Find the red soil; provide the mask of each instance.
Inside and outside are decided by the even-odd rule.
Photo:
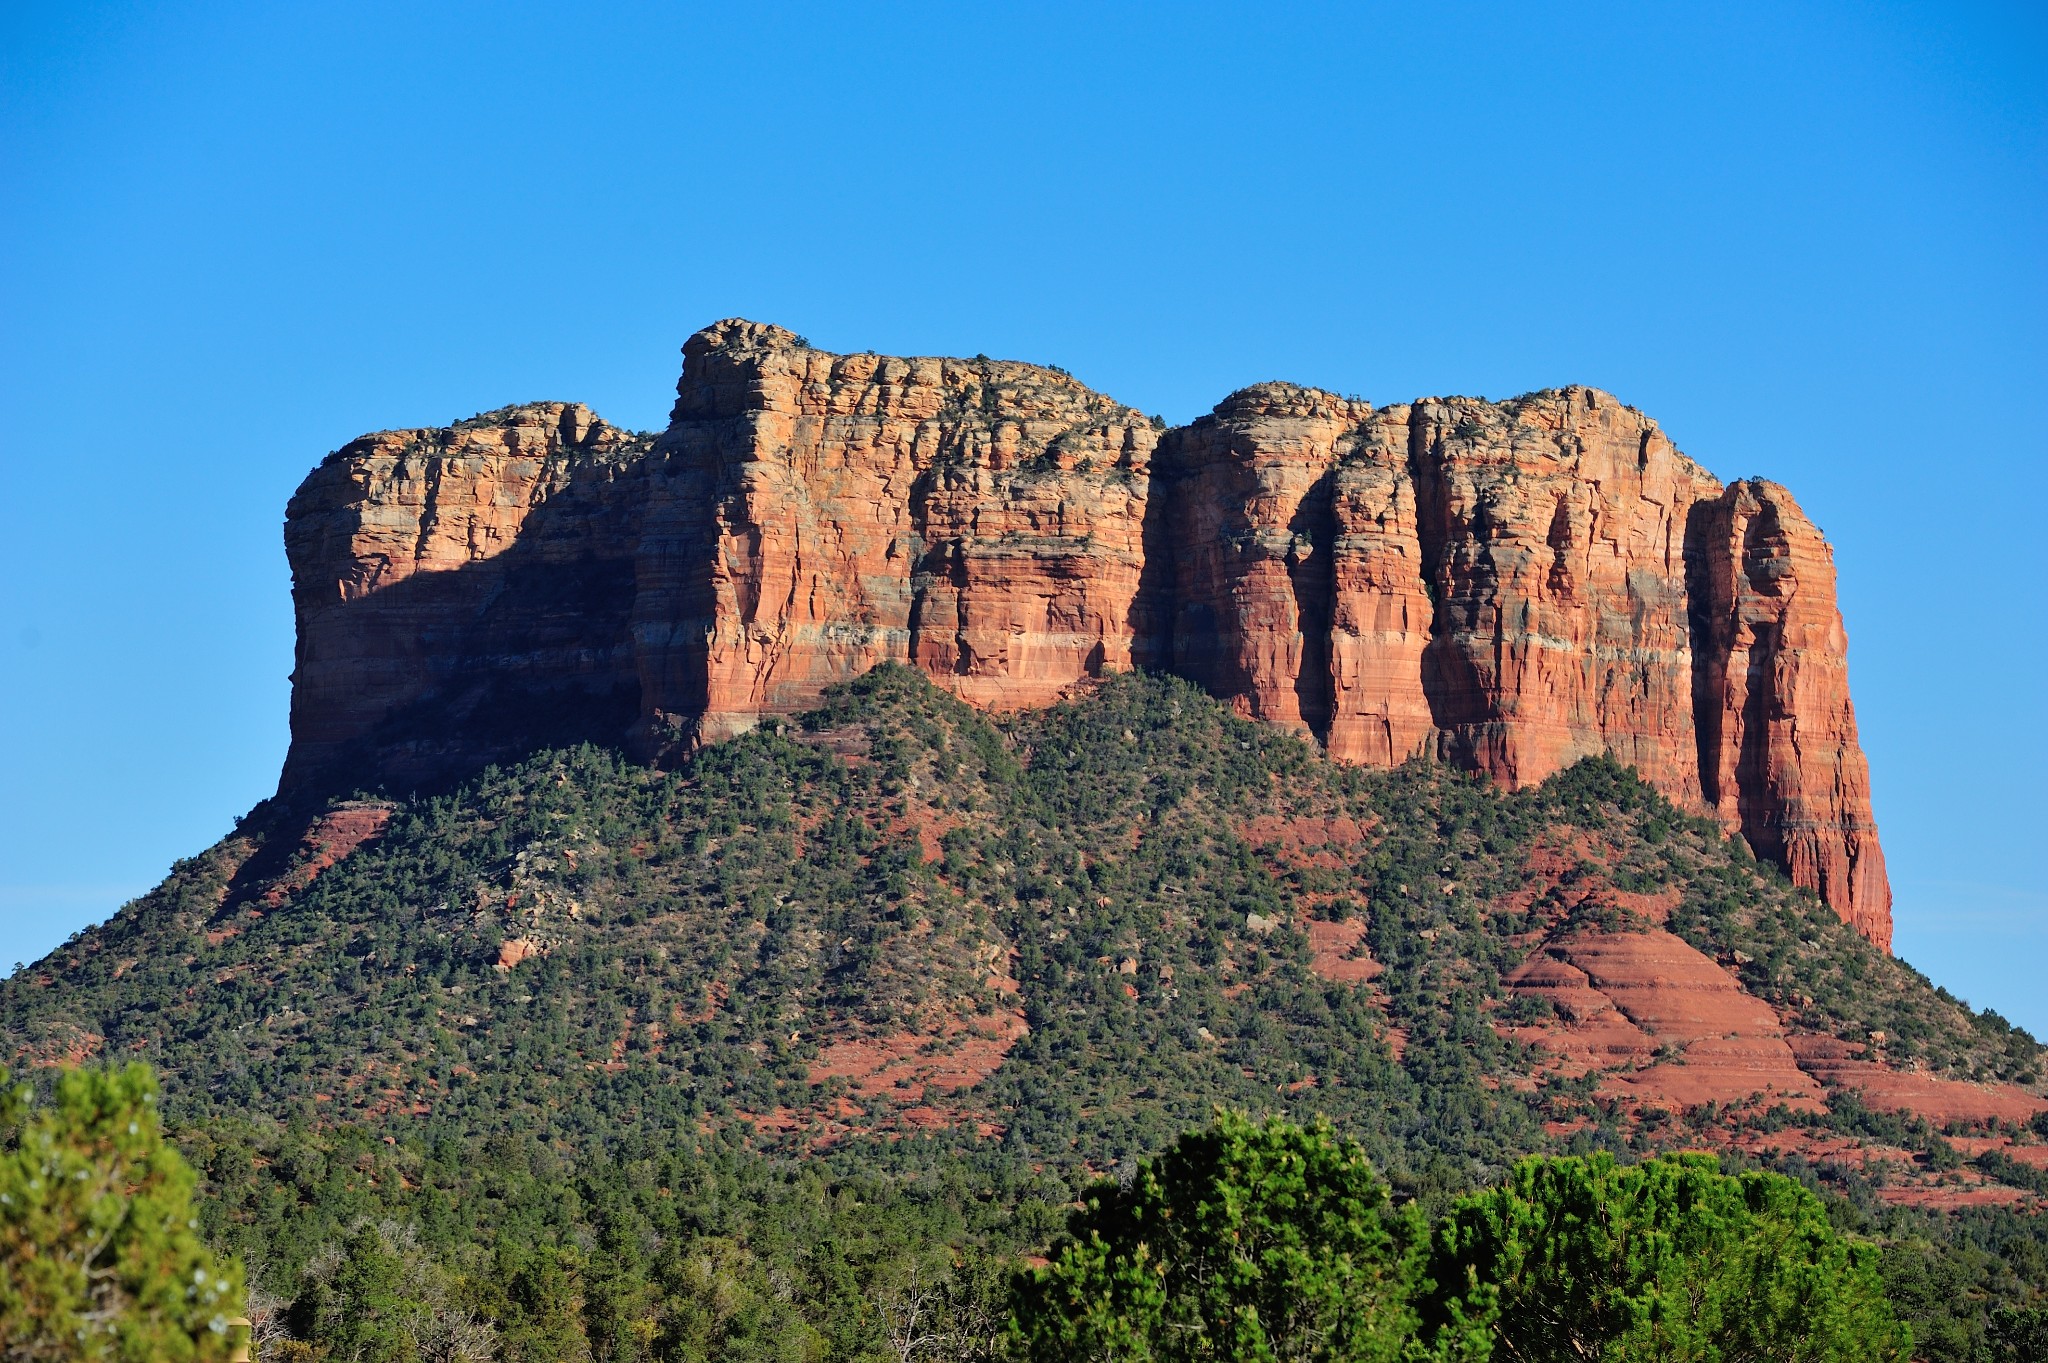
[[[364,845],[380,836],[392,818],[393,806],[370,802],[347,802],[323,814],[312,823],[301,837],[300,850],[305,859],[295,869],[273,882],[262,895],[266,907],[278,908],[293,894],[309,886],[320,875]]]
[[[2048,1102],[2011,1084],[1977,1084],[1895,1069],[1878,1061],[1857,1058],[1864,1048],[1829,1037],[1795,1036],[1790,1041],[1802,1067],[1832,1089],[1857,1089],[1866,1105],[1883,1110],[1906,1109],[1934,1123],[2000,1121],[2022,1124],[2048,1107]]]
[[[1368,924],[1360,916],[1337,922],[1313,920],[1304,925],[1311,951],[1310,970],[1321,978],[1335,982],[1361,984],[1369,982],[1382,973],[1385,968],[1372,958],[1364,945]]]
[[[931,1092],[953,1092],[974,1087],[992,1074],[1015,1043],[1030,1031],[1020,1010],[1009,1010],[951,1025],[936,1034],[902,1031],[878,1037],[861,1037],[839,1040],[822,1047],[809,1072],[813,1085],[839,1077],[850,1081],[854,1090],[868,1096],[890,1095],[914,1104],[923,1102]]]

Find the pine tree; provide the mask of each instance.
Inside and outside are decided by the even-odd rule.
[[[16,1084],[0,1069],[0,1354],[11,1360],[141,1363],[197,1363],[229,1357],[229,1320],[243,1309],[243,1282],[239,1263],[218,1261],[201,1240],[192,1203],[195,1175],[161,1133],[155,1077],[146,1066],[133,1063],[124,1069],[89,1068],[66,1071],[57,1081],[51,1103],[38,1104],[31,1084]]]
[[[1103,1183],[1091,1191],[1048,1267],[1018,1282],[1015,1331],[1031,1360],[1242,1360],[1246,1363],[1360,1363],[1398,1358],[1414,1324],[1408,1306],[1414,1263],[1407,1246],[1420,1239],[1414,1225],[1388,1211],[1388,1191],[1357,1144],[1338,1138],[1327,1121],[1305,1128],[1274,1118],[1261,1123],[1224,1111],[1208,1129],[1186,1135],[1160,1159],[1139,1164],[1128,1184]]]
[[[1505,1185],[1462,1198],[1436,1229],[1421,1311],[1440,1359],[1530,1362],[1679,1363],[1895,1363],[1908,1357],[1911,1336],[1896,1320],[1879,1281],[1876,1249],[1835,1232],[1819,1199],[1794,1180],[1764,1171],[1725,1176],[1712,1155],[1674,1155],[1624,1167],[1603,1153],[1589,1158],[1530,1158],[1519,1163]]]

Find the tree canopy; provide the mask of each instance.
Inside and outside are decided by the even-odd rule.
[[[1875,1247],[1848,1240],[1833,1229],[1819,1200],[1789,1177],[1764,1172],[1724,1175],[1711,1155],[1672,1155],[1625,1167],[1602,1153],[1591,1157],[1533,1158],[1519,1162],[1504,1185],[1460,1199],[1432,1236],[1427,1285],[1418,1305],[1439,1358],[1530,1363],[1655,1360],[1671,1363],[1886,1363],[1907,1358],[1911,1340],[1883,1294]]]
[[[1358,1145],[1339,1138],[1323,1120],[1305,1128],[1274,1118],[1261,1123],[1225,1111],[1205,1130],[1186,1135],[1156,1161],[1140,1163],[1128,1183],[1107,1182],[1092,1188],[1048,1267],[1019,1280],[1015,1327],[1025,1355],[1033,1360],[1314,1360],[1318,1363],[1398,1358],[1411,1331],[1412,1226],[1389,1210],[1387,1190]]]
[[[90,1068],[62,1072],[50,1103],[38,1104],[31,1084],[12,1084],[0,1069],[0,1353],[10,1359],[166,1363],[226,1359],[229,1352],[229,1319],[241,1311],[243,1287],[239,1265],[217,1260],[202,1240],[192,1200],[195,1175],[161,1133],[155,1079],[147,1067],[135,1063],[121,1070]]]

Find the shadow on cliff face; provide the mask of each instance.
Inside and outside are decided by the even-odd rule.
[[[1704,501],[1692,504],[1686,515],[1683,550],[1688,632],[1692,648],[1691,699],[1701,795],[1708,809],[1718,808],[1721,800],[1720,756],[1723,731],[1720,701],[1725,679],[1725,654],[1712,644],[1718,612],[1712,599],[1714,585],[1708,559],[1708,544],[1718,512],[1718,502]]]
[[[1141,533],[1145,557],[1131,611],[1133,664],[1142,669],[1177,675],[1231,704],[1242,715],[1304,726],[1320,745],[1329,740],[1335,693],[1330,644],[1334,618],[1337,467],[1333,458],[1294,499],[1283,526],[1273,512],[1288,492],[1261,487],[1258,452],[1239,448],[1205,428],[1205,422],[1167,432],[1156,451]]]
[[[1141,530],[1141,541],[1144,557],[1130,611],[1132,665],[1141,670],[1164,673],[1171,671],[1175,653],[1176,573],[1175,537],[1171,520],[1171,485],[1158,468],[1163,457],[1155,451],[1155,465],[1149,482]]]
[[[1496,717],[1486,700],[1487,689],[1470,653],[1459,645],[1458,635],[1473,626],[1472,601],[1491,593],[1494,576],[1491,557],[1482,540],[1459,582],[1449,561],[1453,530],[1441,448],[1431,445],[1426,422],[1411,415],[1409,430],[1408,472],[1415,496],[1419,575],[1431,602],[1432,616],[1421,659],[1421,688],[1430,712],[1439,757],[1466,769],[1480,769],[1482,756],[1473,738],[1473,727]],[[1476,527],[1458,527],[1468,534]]]
[[[1725,811],[1732,796],[1739,831],[1758,856],[1785,865],[1789,858],[1780,803],[1774,790],[1772,723],[1788,708],[1779,694],[1779,655],[1784,645],[1783,622],[1753,616],[1745,620],[1740,598],[1744,591],[1769,600],[1779,595],[1768,566],[1779,559],[1785,532],[1776,506],[1764,500],[1742,524],[1739,546],[1733,542],[1734,503],[1744,486],[1738,482],[1719,498],[1694,504],[1687,518],[1685,550],[1688,620],[1693,652],[1692,695],[1702,794],[1709,806]],[[1732,768],[1724,762],[1730,717],[1740,724]],[[1731,678],[1737,648],[1742,650],[1741,676]],[[1731,715],[1729,700],[1739,695],[1739,708]]]
[[[1334,608],[1334,548],[1336,536],[1334,494],[1337,473],[1334,465],[1320,476],[1303,498],[1288,525],[1295,542],[1286,564],[1302,641],[1302,654],[1294,685],[1298,711],[1320,745],[1328,744],[1334,703],[1334,681],[1331,665],[1331,642]]]
[[[304,602],[294,700],[292,750],[280,782],[279,801],[295,808],[358,791],[401,797],[449,789],[490,765],[511,762],[539,748],[591,743],[622,748],[640,709],[640,686],[633,659],[630,616],[635,595],[633,563],[624,558],[546,556],[546,507],[534,511],[532,531],[501,554],[447,570],[416,574],[351,602],[318,605],[317,629],[308,630]]]

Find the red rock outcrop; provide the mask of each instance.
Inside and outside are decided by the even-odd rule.
[[[1831,1089],[1855,1089],[1866,1104],[1879,1110],[1907,1110],[1940,1125],[1952,1122],[2004,1122],[2016,1127],[2026,1124],[2048,1107],[2048,1102],[2015,1085],[2000,1083],[1970,1083],[1915,1071],[1902,1071],[1865,1055],[1865,1046],[1822,1036],[1803,1036],[1790,1039],[1802,1067]]]
[[[1735,484],[1696,517],[1692,533],[1695,703],[1703,799],[1727,825],[1740,831],[1760,856],[1786,867],[1796,883],[1814,888],[1866,937],[1888,946],[1891,935],[1890,889],[1870,807],[1868,767],[1859,743],[1847,679],[1846,639],[1836,601],[1831,548],[1780,485],[1753,479]]]
[[[1438,739],[1435,716],[1423,684],[1423,659],[1434,625],[1435,607],[1426,578],[1414,482],[1409,472],[1411,433],[1404,409],[1397,408],[1370,416],[1334,472],[1331,495],[1330,724],[1324,740],[1333,759],[1383,767],[1434,749]]]
[[[1169,435],[1159,462],[1175,564],[1174,666],[1250,715],[1313,730],[1339,759],[1385,764],[1430,751],[1514,785],[1537,781],[1585,756],[1609,752],[1685,803],[1700,807],[1685,574],[1686,525],[1696,503],[1720,495],[1721,484],[1676,451],[1647,417],[1594,390],[1575,388],[1495,404],[1469,399],[1437,400],[1374,412],[1362,402],[1271,383],[1233,394],[1214,414]]]
[[[1167,519],[1172,566],[1171,666],[1248,716],[1324,735],[1331,716],[1329,650],[1332,585],[1331,481],[1339,447],[1371,412],[1366,404],[1284,384],[1265,384],[1233,394],[1210,415],[1171,433],[1159,459],[1162,492],[1171,489]]]
[[[1802,1069],[1776,1013],[1708,957],[1666,930],[1635,932],[1581,932],[1553,942],[1506,978],[1513,991],[1550,1000],[1560,1021],[1550,1026],[1521,1029],[1521,1035],[1585,1069],[1613,1071],[1612,1089],[1642,1101],[1679,1108],[1760,1098],[1814,1111],[1823,1107],[1821,1086]]]
[[[1609,752],[1685,807],[1714,813],[1876,942],[1890,944],[1889,894],[1846,682],[1846,651],[1827,544],[1777,485],[1752,481],[1727,488],[1674,448],[1652,420],[1596,390],[1572,387],[1497,404],[1456,398],[1386,408],[1270,383],[1242,391],[1162,444],[1158,477],[1173,559],[1172,665],[1248,715],[1314,731],[1335,758],[1384,766],[1422,752],[1489,773],[1509,787],[1537,781],[1585,756]]]
[[[1154,424],[1054,371],[1012,362],[831,355],[805,347],[782,329],[732,321],[691,339],[671,426],[657,448],[634,629],[640,647],[643,719],[694,741],[711,741],[751,727],[762,715],[808,709],[827,686],[887,661],[910,662],[978,706],[1045,705],[1080,678],[1134,663],[1132,610],[1145,560],[1143,540]]]
[[[263,905],[275,909],[367,843],[374,843],[384,832],[396,807],[379,801],[345,801],[315,819],[302,836],[292,869],[262,892]]]
[[[1684,1109],[1706,1104],[1784,1103],[1796,1110],[1822,1111],[1829,1095],[1852,1089],[1871,1108],[1909,1112],[1939,1124],[2001,1122],[2017,1128],[2048,1107],[2048,1102],[2014,1084],[1966,1082],[1893,1066],[1862,1044],[1797,1030],[1725,968],[1662,927],[1630,931],[1567,931],[1543,941],[1523,964],[1503,977],[1511,996],[1546,1001],[1551,1016],[1537,1023],[1501,1024],[1501,1031],[1549,1053],[1556,1069],[1565,1076],[1597,1075],[1603,1092],[1639,1106]]]
[[[1650,419],[1597,390],[1570,387],[1500,403],[1442,398],[1387,408],[1276,382],[1239,391],[1194,425],[1172,431],[1053,370],[1016,362],[826,354],[780,328],[728,320],[690,338],[669,429],[657,439],[620,432],[570,404],[510,408],[449,428],[368,435],[328,458],[294,498],[286,521],[300,629],[286,789],[434,780],[542,741],[631,741],[656,758],[813,705],[825,687],[889,660],[909,663],[979,707],[1041,706],[1108,668],[1168,666],[1248,715],[1305,731],[1341,760],[1385,766],[1421,753],[1525,785],[1588,755],[1611,752],[1684,807],[1714,814],[1881,945],[1889,942],[1889,898],[1848,687],[1829,548],[1780,487],[1755,481],[1725,487],[1674,448]]]
[[[1595,389],[1573,388],[1492,404],[1465,399],[1417,403],[1409,420],[1424,545],[1440,609],[1422,668],[1447,757],[1514,785],[1539,781],[1584,756],[1608,752],[1682,803],[1698,804],[1697,748],[1691,717],[1691,679],[1684,557],[1686,524],[1695,501],[1720,494],[1720,483],[1674,449],[1653,421]]]
[[[612,428],[579,404],[546,403],[495,411],[445,429],[399,430],[364,436],[331,455],[306,479],[287,507],[285,535],[298,626],[291,714],[293,740],[280,785],[286,791],[325,775],[351,757],[349,777],[407,783],[448,763],[508,752],[543,736],[614,738],[633,711],[633,660],[623,622],[632,600],[633,499],[608,495],[613,478],[638,466],[651,440]]]

